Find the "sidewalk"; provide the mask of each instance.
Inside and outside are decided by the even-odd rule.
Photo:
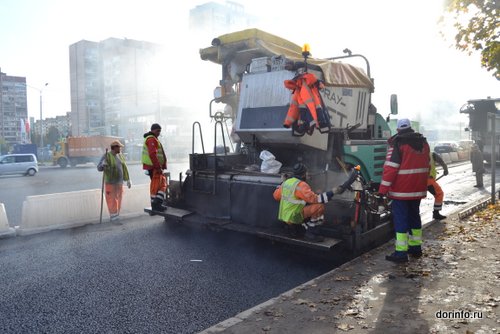
[[[309,334],[340,333],[500,333],[500,283],[500,260],[498,239],[500,235],[500,205],[498,203],[460,221],[458,211],[441,222],[428,223],[424,228],[424,256],[420,259],[411,259],[407,265],[395,264],[385,261],[385,256],[394,250],[392,241],[336,269],[260,305],[239,314],[202,332],[207,334],[220,332],[240,334],[249,333],[305,333]]]

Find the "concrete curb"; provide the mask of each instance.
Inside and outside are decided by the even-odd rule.
[[[489,196],[489,197],[483,200],[482,200],[478,203],[459,212],[458,215],[459,219],[463,219],[469,216],[482,209],[488,207],[486,206],[492,203],[491,196]]]
[[[206,334],[219,333],[228,329],[245,320],[258,311],[259,311],[274,304],[282,299],[282,297],[291,297],[295,293],[297,289],[304,290],[309,287],[317,284],[317,282],[340,271],[344,268],[351,265],[352,262],[357,260],[359,258],[355,258],[330,271],[279,295],[267,301],[255,306],[219,323],[198,333],[201,334]],[[484,203],[489,201],[484,197],[478,201],[471,207],[466,210],[470,210],[476,207],[476,211],[485,206]],[[387,247],[387,245],[394,241],[390,241],[382,245],[365,253],[366,254],[371,254],[376,252],[383,248]],[[426,229],[439,221],[435,220],[432,220],[422,224],[422,229]],[[449,219],[453,216],[458,216],[461,220],[460,213],[464,211],[458,209],[449,214]]]

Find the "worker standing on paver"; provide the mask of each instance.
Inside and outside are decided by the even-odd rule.
[[[413,130],[409,119],[400,119],[397,123],[397,134],[388,140],[389,147],[384,165],[382,179],[379,189],[379,193],[392,199],[391,207],[396,236],[395,252],[386,256],[386,260],[396,262],[408,262],[408,254],[421,256],[422,252],[421,246],[422,242],[422,225],[420,215],[420,205],[421,199],[427,196],[427,182],[430,164],[430,149],[425,137]]]
[[[438,183],[436,179],[437,173],[436,166],[436,162],[442,166],[444,176],[448,175],[448,169],[447,165],[441,157],[441,156],[434,152],[432,152],[430,156],[430,171],[427,184],[427,188],[430,193],[434,196],[433,219],[440,220],[446,219],[446,216],[440,214],[439,212],[442,208],[444,197],[444,193],[442,189]]]
[[[144,141],[142,155],[143,168],[150,178],[150,195],[152,210],[162,212],[166,210],[166,208],[163,204],[166,194],[167,184],[165,176],[163,174],[163,170],[167,168],[167,159],[162,145],[158,138],[161,133],[161,126],[155,122],[151,127],[150,131],[144,134]]]

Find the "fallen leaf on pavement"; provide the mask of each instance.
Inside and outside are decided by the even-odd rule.
[[[337,324],[337,328],[344,331],[348,331],[354,329],[354,327],[353,326],[348,324],[343,323],[338,325]]]

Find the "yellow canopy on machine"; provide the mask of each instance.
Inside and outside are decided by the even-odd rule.
[[[302,51],[301,47],[289,41],[258,29],[249,29],[219,36],[212,41],[212,46],[200,50],[200,55],[202,60],[208,60],[221,65],[233,61],[244,64],[249,64],[252,58],[277,56],[282,55],[291,60],[296,61],[303,61]],[[373,82],[362,69],[349,64],[337,62],[326,59],[308,58],[308,63],[316,65],[320,67],[324,76],[325,85],[329,86],[348,87],[358,87],[367,88],[373,91]]]

